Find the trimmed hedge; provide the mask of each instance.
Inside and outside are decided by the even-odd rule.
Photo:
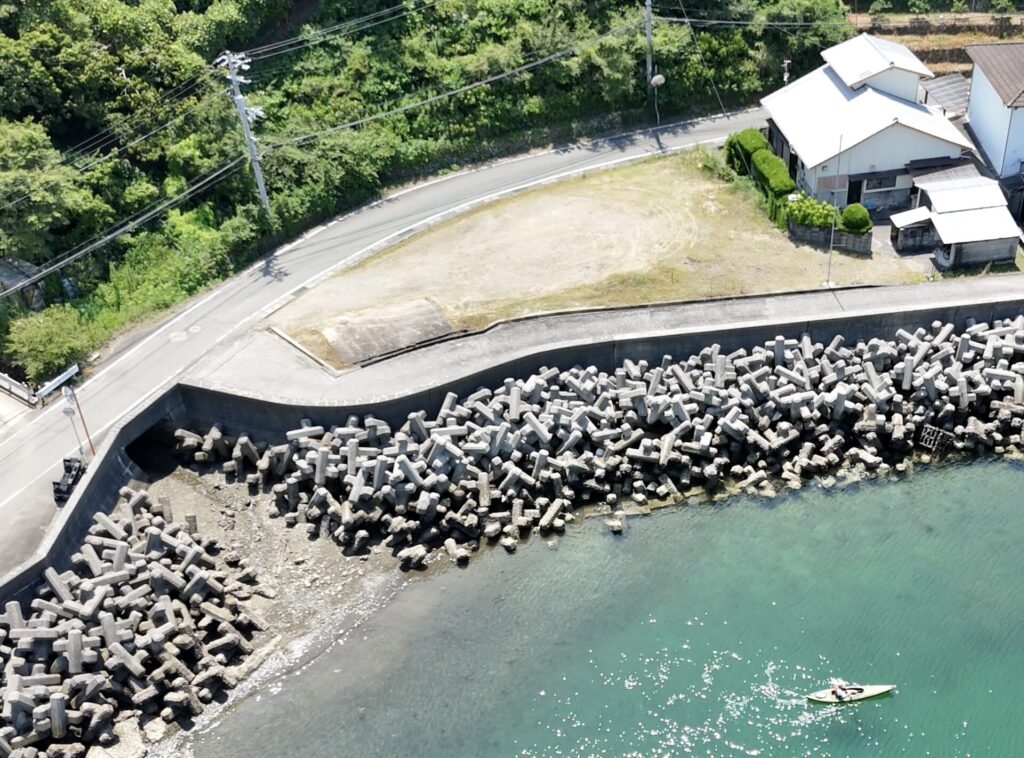
[[[768,214],[772,221],[781,228],[785,226],[788,201],[787,196],[797,191],[796,185],[790,177],[785,162],[768,149],[762,149],[753,154],[751,162],[754,182],[766,198]]]
[[[870,216],[866,208],[861,203],[854,203],[849,205],[843,210],[840,224],[840,228],[846,231],[856,234],[862,234],[871,230],[873,226]]]
[[[765,193],[770,196],[781,197],[795,192],[797,188],[793,180],[790,176],[785,162],[769,150],[759,150],[752,155],[752,168],[755,180]]]
[[[728,136],[725,146],[727,164],[740,175],[748,175],[754,153],[763,150],[770,150],[769,144],[759,130],[755,128],[749,128]]]

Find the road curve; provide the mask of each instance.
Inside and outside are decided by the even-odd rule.
[[[93,441],[98,444],[105,433],[125,412],[144,401],[217,346],[321,278],[407,234],[412,229],[514,191],[575,174],[699,144],[720,141],[732,131],[763,123],[763,113],[756,109],[719,117],[690,121],[523,155],[404,188],[312,231],[192,301],[154,329],[142,334],[101,365],[77,392]],[[17,564],[35,550],[55,512],[50,481],[57,477],[61,458],[77,452],[76,439],[67,419],[60,414],[63,403],[51,401],[51,406],[25,414],[4,428],[0,453],[0,574]]]

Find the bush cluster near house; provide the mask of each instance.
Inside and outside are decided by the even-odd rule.
[[[768,214],[776,225],[784,226],[786,218],[787,197],[796,191],[797,187],[791,177],[784,161],[773,153],[768,143],[759,130],[751,128],[735,133],[727,139],[725,148],[728,164],[736,173],[749,174],[765,198]]]
[[[394,20],[355,27],[253,64],[246,96],[267,115],[255,128],[265,149],[264,166],[273,207],[268,215],[259,207],[249,171],[242,169],[149,226],[126,235],[64,270],[72,290],[55,277],[44,284],[51,308],[30,317],[8,302],[0,308],[0,368],[36,379],[93,351],[123,326],[176,303],[240,268],[263,248],[377,195],[387,184],[571,134],[583,128],[618,128],[650,118],[641,5],[633,0],[444,0],[407,3]],[[315,8],[308,32],[395,7],[395,0],[322,0],[313,4],[274,0],[0,0],[0,256],[40,263],[92,239],[114,223],[173,196],[207,172],[243,154],[239,124],[222,77],[207,65],[224,48],[238,50],[289,37],[298,31],[293,20]],[[818,50],[853,35],[840,5],[831,0],[696,0],[686,8],[691,18],[765,22],[712,27],[660,22],[654,26],[654,56],[667,83],[658,92],[663,115],[706,112],[717,107],[715,88],[727,104],[745,104],[778,85],[781,59],[790,54],[796,75],[817,65]],[[525,74],[311,142],[272,149],[274,143],[410,104],[546,57],[579,44],[578,54],[557,59]],[[800,22],[798,34],[776,26],[781,22]],[[98,134],[102,139],[80,145],[81,139]]]
[[[841,213],[832,205],[801,193],[800,197],[788,203],[788,217],[792,222],[806,227],[823,229],[835,226],[836,230],[857,234],[864,234],[874,228],[868,210],[860,203],[849,204]]]

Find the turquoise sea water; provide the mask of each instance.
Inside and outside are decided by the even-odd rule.
[[[919,472],[907,480],[833,492],[813,488],[771,502],[740,497],[721,505],[685,505],[631,521],[626,536],[612,537],[594,520],[572,526],[553,548],[535,536],[513,556],[484,548],[467,570],[453,570],[410,584],[391,604],[309,667],[233,707],[192,746],[199,758],[246,755],[363,756],[659,756],[689,754],[720,756],[1024,756],[1024,734],[1019,723],[1024,669],[1024,469],[1012,463],[986,462]],[[852,681],[899,684],[895,696],[848,706],[811,706],[802,697],[836,675]]]

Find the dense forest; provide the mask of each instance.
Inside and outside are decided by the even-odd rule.
[[[202,191],[42,281],[47,308],[33,314],[17,296],[0,303],[0,369],[38,381],[99,348],[122,327],[166,308],[237,270],[280,241],[323,219],[375,197],[391,183],[567,136],[653,122],[644,73],[643,3],[638,0],[405,0],[189,0],[0,0],[0,258],[43,266],[192,187]],[[666,81],[660,91],[661,116],[694,115],[744,103],[781,84],[781,60],[791,55],[796,76],[819,64],[818,50],[852,34],[839,0],[705,0],[686,7],[671,0],[659,0],[654,33],[654,58]],[[252,59],[244,94],[264,115],[256,124],[271,203],[269,214],[261,208],[244,155],[241,127],[222,72],[211,64],[223,49],[247,50]],[[343,126],[561,53],[568,53],[518,75],[349,129]]]

